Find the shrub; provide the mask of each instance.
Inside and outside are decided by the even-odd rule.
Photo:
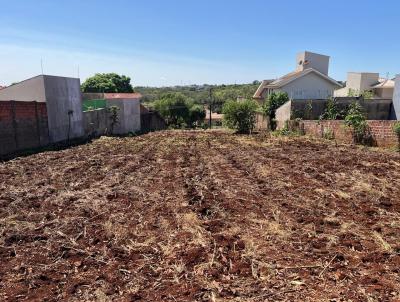
[[[233,101],[229,101],[224,104],[222,110],[223,115],[224,113],[224,121],[225,125],[229,128],[234,129],[239,133],[248,134],[254,129],[256,120],[256,114],[258,107],[257,103],[251,100],[246,100],[241,102]]]
[[[398,150],[400,153],[400,122],[396,122],[394,126],[393,125],[393,130],[396,135],[397,135],[398,141]]]
[[[322,120],[336,120],[342,117],[343,113],[338,110],[337,106],[337,102],[331,98],[329,98],[327,104],[327,105],[324,111],[320,116],[319,119]]]
[[[368,124],[366,120],[366,116],[361,105],[357,102],[355,102],[350,105],[346,116],[345,117],[345,121],[346,125],[352,128],[353,139],[354,143],[358,143],[366,145],[373,145],[373,140]]]
[[[269,117],[271,130],[275,130],[276,128],[276,110],[281,106],[286,103],[289,99],[288,94],[285,92],[272,92],[268,97],[264,104],[263,109],[265,115]]]

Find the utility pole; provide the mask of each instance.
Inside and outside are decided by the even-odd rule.
[[[209,127],[211,130],[212,126],[212,87],[210,87],[209,94]]]

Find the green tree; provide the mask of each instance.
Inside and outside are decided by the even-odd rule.
[[[115,73],[99,73],[85,80],[81,87],[83,92],[104,93],[129,93],[133,92],[132,84],[131,86],[130,82],[130,78],[124,75],[119,75]]]
[[[195,104],[190,107],[189,112],[190,119],[189,124],[192,127],[198,126],[198,124],[199,122],[204,120],[206,116],[206,112],[203,106],[196,104]]]
[[[192,100],[181,93],[167,93],[163,95],[162,94],[161,98],[154,103],[154,107],[161,115],[165,120],[168,126],[175,128],[188,127],[192,127],[196,126],[198,122],[204,119],[205,115],[205,111],[203,107],[199,105],[195,105]]]
[[[224,104],[222,110],[223,115],[224,113],[224,121],[225,125],[229,128],[234,129],[239,133],[246,134],[250,133],[254,128],[256,120],[256,114],[258,107],[257,103],[252,100],[247,100],[245,101],[229,101]]]
[[[268,116],[270,120],[271,130],[275,130],[276,128],[276,110],[281,106],[286,103],[289,99],[288,94],[285,92],[272,92],[268,97],[263,106],[263,110],[266,116]]]

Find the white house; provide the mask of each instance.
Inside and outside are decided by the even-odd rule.
[[[342,87],[342,85],[328,76],[329,64],[330,57],[323,55],[305,51],[298,54],[296,58],[296,70],[276,80],[264,80],[260,85],[253,97],[256,100],[261,101],[265,99],[271,92],[282,91],[287,93],[291,99],[326,99],[334,95],[334,90]]]
[[[348,72],[346,84],[344,88],[339,89],[335,91],[334,96],[339,97],[353,96],[357,96],[361,94],[366,91],[372,92],[373,98],[384,99],[393,99],[394,85],[395,83],[393,79],[387,79],[379,77],[379,73],[361,72]]]

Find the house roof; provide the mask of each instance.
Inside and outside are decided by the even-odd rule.
[[[275,88],[280,88],[299,78],[300,78],[310,73],[314,73],[318,75],[328,81],[339,87],[343,87],[343,85],[326,75],[312,68],[309,68],[302,71],[295,71],[285,75],[280,78],[277,79],[272,81],[263,81],[260,85],[253,97],[257,99],[262,98],[262,94],[264,90],[265,89],[270,88],[274,89]]]
[[[374,85],[370,87],[372,88],[394,88],[395,84],[395,81],[391,79],[389,79],[382,78],[378,80],[380,82]]]
[[[253,97],[254,98],[261,98],[262,96],[262,94],[265,88],[265,86],[274,81],[275,80],[263,80],[261,84],[260,84]]]
[[[296,71],[288,74],[274,81],[266,86],[265,88],[280,88],[295,80],[304,76],[311,73],[314,73],[318,75],[328,81],[339,87],[342,87],[342,85],[333,79],[326,75],[312,68],[309,68],[302,71]]]
[[[104,93],[104,98],[107,99],[139,99],[143,96],[139,93]]]

